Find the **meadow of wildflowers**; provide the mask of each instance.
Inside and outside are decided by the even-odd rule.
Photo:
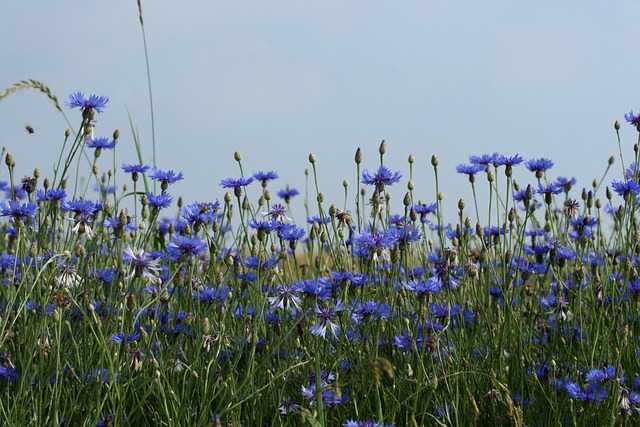
[[[109,425],[194,426],[335,426],[358,427],[481,425],[640,425],[640,341],[638,337],[640,298],[640,231],[637,211],[640,198],[640,138],[633,147],[620,141],[618,121],[619,164],[609,158],[604,174],[585,188],[568,175],[557,175],[551,159],[480,153],[454,170],[468,178],[474,200],[459,200],[455,217],[444,217],[439,183],[443,172],[436,155],[431,158],[435,185],[413,181],[415,158],[409,154],[406,172],[385,166],[386,143],[374,154],[355,149],[353,183],[344,182],[344,201],[326,200],[315,179],[323,161],[310,154],[305,183],[280,185],[277,171],[244,171],[241,153],[234,153],[239,173],[219,182],[217,200],[185,201],[171,189],[189,173],[142,162],[141,145],[134,135],[138,158],[118,159],[119,130],[106,138],[95,117],[109,113],[109,98],[76,92],[66,99],[79,131],[67,130],[53,170],[18,173],[20,161],[3,150],[0,210],[0,425],[105,426]],[[45,93],[62,112],[56,97],[40,81],[23,81],[0,94],[0,100],[18,89],[33,88]],[[631,111],[623,119],[640,132],[640,116]],[[292,200],[304,198],[304,212],[292,212]],[[390,189],[405,196],[392,200]],[[488,197],[476,197],[477,185]]]
[[[118,130],[109,138],[97,137],[96,114],[108,114],[108,97],[77,93],[70,95],[66,106],[77,111],[78,133],[67,132],[57,164],[49,177],[39,171],[18,180],[15,159],[4,153],[9,180],[2,183],[0,258],[0,417],[5,425],[202,425],[257,426],[594,425],[636,424],[640,422],[640,343],[637,338],[640,277],[636,264],[640,246],[637,211],[640,186],[637,143],[628,166],[624,160],[625,145],[620,142],[620,170],[611,158],[603,178],[580,190],[572,178],[551,178],[552,160],[499,155],[474,155],[455,171],[468,177],[471,186],[486,186],[489,200],[459,201],[456,218],[442,217],[438,157],[431,158],[436,188],[421,188],[411,179],[415,161],[409,156],[407,173],[384,166],[385,144],[372,157],[357,148],[354,161],[357,179],[353,190],[345,181],[345,201],[330,203],[313,183],[306,195],[304,222],[292,220],[291,199],[302,195],[295,187],[279,188],[277,171],[244,172],[240,153],[235,154],[239,175],[221,181],[218,200],[184,201],[170,188],[184,173],[144,164],[138,159],[117,160]],[[399,213],[392,210],[389,187],[407,189]],[[319,162],[311,153],[307,178],[314,183]],[[630,111],[625,121],[639,129],[639,117]],[[259,187],[259,196],[252,201],[246,189]],[[348,191],[356,191],[356,202],[347,206]],[[81,174],[91,177],[87,184],[79,185]]]

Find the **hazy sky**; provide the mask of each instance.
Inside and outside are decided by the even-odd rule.
[[[273,169],[282,177],[271,186],[275,192],[289,183],[303,193],[309,152],[316,154],[320,189],[329,203],[343,204],[343,179],[349,179],[352,201],[357,177],[352,157],[359,146],[364,152],[363,168],[375,169],[379,164],[378,147],[382,138],[387,141],[385,165],[406,175],[391,191],[398,204],[406,190],[409,154],[414,154],[415,197],[430,202],[436,199],[431,154],[439,155],[441,189],[449,206],[445,214],[454,221],[456,200],[464,196],[472,207],[467,177],[455,173],[455,165],[468,162],[468,155],[496,152],[528,158],[547,157],[556,162],[548,177],[576,176],[579,189],[601,176],[609,156],[619,153],[612,124],[631,109],[640,110],[639,61],[636,44],[640,35],[640,2],[551,1],[535,2],[491,1],[334,1],[312,2],[290,1],[248,2],[143,0],[156,117],[157,167],[184,172],[185,180],[169,191],[189,202],[221,199],[225,191],[218,185],[221,179],[241,176],[232,154],[241,151],[245,173]],[[108,110],[98,117],[96,135],[109,136],[119,127],[118,162],[136,163],[128,114],[142,139],[144,159],[151,164],[151,128],[142,38],[136,1],[88,2],[61,0],[54,1],[2,1],[0,35],[0,85],[3,89],[20,80],[31,78],[45,82],[63,103],[75,91],[109,96]],[[34,92],[18,92],[0,102],[0,141],[15,157],[19,178],[38,166],[45,176],[51,176],[67,124],[44,96]],[[623,122],[622,133],[626,163],[630,163],[638,132]],[[514,175],[521,184],[534,183],[533,175],[520,166]],[[622,178],[618,158],[606,181]],[[76,128],[80,120],[78,111],[65,112]],[[98,162],[103,172],[112,165],[107,157]],[[23,129],[27,123],[37,128],[32,136]],[[5,165],[1,165],[0,180],[8,179]],[[296,219],[305,214],[297,207]]]

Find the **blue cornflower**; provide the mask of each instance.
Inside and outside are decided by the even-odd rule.
[[[272,171],[265,172],[261,171],[254,173],[253,176],[256,180],[261,181],[263,187],[266,187],[268,181],[274,180],[279,178],[279,176],[276,172]]]
[[[398,238],[393,233],[387,230],[382,234],[376,230],[373,233],[364,229],[362,232],[354,234],[353,241],[354,246],[353,251],[354,255],[363,258],[367,258],[371,255],[375,262],[380,256],[384,259],[388,258],[388,250],[392,245],[396,243]]]
[[[505,166],[505,175],[509,178],[512,174],[512,167],[519,164],[523,162],[523,158],[517,154],[511,157],[507,157],[496,153],[493,157],[493,162],[495,167]]]
[[[146,173],[147,171],[150,167],[149,165],[144,165],[136,164],[134,165],[123,163],[122,168],[125,173]]]
[[[291,243],[296,242],[302,238],[305,234],[305,230],[296,226],[292,224],[285,224],[278,228],[278,237],[283,240],[287,241]]]
[[[102,138],[89,139],[86,144],[87,148],[95,148],[96,150],[101,149],[99,150],[106,149],[112,149],[116,146],[116,142],[115,140],[111,140],[111,142],[108,138],[104,137],[100,137]]]
[[[375,321],[388,319],[392,317],[389,304],[383,303],[376,301],[368,301],[361,303],[357,303],[353,309],[352,314],[352,320],[355,326],[364,321]]]
[[[319,216],[311,216],[306,219],[306,222],[312,226],[315,222],[319,225],[323,224],[327,224],[331,222],[331,218],[328,216],[322,218]]]
[[[640,129],[640,114],[636,115],[634,113],[632,109],[629,113],[624,115],[626,121],[637,128]]]
[[[517,154],[513,156],[509,157],[504,156],[497,153],[493,155],[493,162],[496,167],[503,166],[503,165],[508,167],[517,165],[523,162],[523,158]]]
[[[176,262],[181,260],[181,258],[190,258],[194,256],[202,256],[206,254],[208,247],[207,243],[203,240],[186,236],[178,236],[180,235],[174,237],[173,241],[167,244],[167,253]]]
[[[335,337],[339,337],[340,329],[335,321],[338,315],[344,308],[344,304],[339,300],[334,307],[322,307],[316,306],[316,314],[318,318],[318,323],[315,324],[309,329],[312,334],[316,336],[322,336],[324,339],[328,328]]]
[[[13,381],[17,381],[20,379],[20,375],[16,372],[16,370],[10,367],[2,366],[0,366],[0,377],[7,379],[5,380]]]
[[[245,267],[253,269],[271,269],[277,266],[279,261],[277,257],[273,255],[270,259],[264,260],[260,264],[258,257],[247,257],[245,260]]]
[[[464,174],[468,176],[470,182],[473,183],[475,180],[475,174],[486,170],[486,166],[482,164],[476,163],[471,165],[461,164],[456,167],[457,173]]]
[[[182,172],[176,173],[173,170],[163,171],[159,169],[154,166],[151,171],[149,175],[148,175],[150,179],[157,181],[161,183],[161,190],[166,191],[169,185],[174,183],[183,179],[183,175]]]
[[[640,184],[639,184],[633,180],[628,180],[625,182],[617,181],[613,181],[611,185],[613,189],[618,195],[622,196],[624,200],[628,200],[630,195],[633,194],[637,195],[640,194]]]
[[[148,203],[149,207],[155,210],[159,210],[170,207],[173,199],[168,193],[164,192],[158,195],[154,195],[151,193],[147,193],[141,196],[141,200],[146,198]]]
[[[128,334],[124,335],[124,332],[121,332],[117,335],[113,334],[110,336],[110,340],[115,343],[120,344],[124,342],[129,343],[138,341],[140,337],[140,333]]]
[[[525,162],[525,167],[529,170],[536,173],[536,178],[541,178],[544,172],[552,168],[554,164],[550,159],[542,158],[537,159],[531,159]]]
[[[470,156],[469,159],[470,163],[475,164],[483,165],[486,169],[489,165],[493,163],[495,154],[493,155],[484,154],[482,155],[478,155],[480,156],[474,155]]]
[[[588,385],[586,390],[583,391],[576,383],[569,381],[565,382],[565,389],[571,398],[574,399],[589,403],[590,402],[601,403],[608,395],[607,389],[601,387],[601,385],[597,383],[592,383]]]
[[[606,382],[612,380],[616,378],[616,367],[611,365],[601,369],[594,368],[585,374],[585,380],[589,383],[601,383]]]
[[[412,227],[411,224],[393,228],[387,229],[387,233],[395,239],[397,243],[399,243],[401,248],[409,244],[410,243],[415,242],[421,239],[422,235],[419,231]]]
[[[13,200],[8,201],[0,203],[0,216],[7,216],[11,217],[14,221],[18,222],[19,221],[24,222],[26,219],[34,217],[38,209],[37,204],[33,203],[20,204],[20,202]]]
[[[70,201],[66,201],[62,202],[61,207],[64,212],[73,212],[76,217],[84,215],[93,215],[97,212],[102,209],[102,206],[89,200],[80,199],[78,200]]]
[[[324,301],[328,299],[331,295],[331,288],[326,286],[322,283],[318,281],[309,279],[298,282],[296,282],[296,286],[299,290],[299,292],[309,299],[316,300]]]
[[[248,226],[252,229],[256,230],[258,234],[259,239],[265,234],[267,234],[277,229],[279,225],[273,221],[261,221],[254,218],[248,222]]]
[[[391,185],[400,181],[403,175],[398,172],[392,172],[384,166],[380,166],[376,172],[372,174],[367,169],[363,170],[362,174],[362,178],[361,182],[366,185],[374,185],[379,192],[383,191],[386,185]]]
[[[230,288],[226,287],[212,288],[208,286],[204,286],[201,290],[193,292],[193,298],[197,299],[201,302],[206,303],[211,303],[216,302],[223,303],[227,301],[230,292]]]
[[[295,196],[299,195],[299,191],[297,189],[293,188],[291,188],[288,183],[286,187],[287,188],[283,189],[282,189],[277,192],[277,196],[283,199],[284,199],[285,203],[289,203],[291,198]]]
[[[139,174],[141,174],[146,173],[150,166],[137,164],[133,165],[123,163],[122,168],[125,173],[130,173],[133,181],[137,183]]]
[[[552,183],[546,186],[539,184],[536,193],[544,197],[547,204],[551,204],[553,195],[559,194],[563,191],[562,187],[555,184],[556,183]]]
[[[204,225],[211,223],[215,220],[217,211],[220,205],[218,201],[211,203],[198,203],[198,202],[190,204],[182,210],[181,215],[194,229],[196,232]]]
[[[428,224],[429,222],[427,216],[429,214],[437,211],[437,207],[438,207],[437,203],[433,203],[428,205],[423,203],[419,203],[411,206],[411,207],[416,213],[420,215],[420,222],[423,224]]]
[[[67,196],[67,195],[64,189],[48,189],[43,197],[47,200],[51,202],[62,202]]]
[[[572,186],[576,184],[576,179],[573,177],[569,179],[565,177],[558,177],[555,182],[557,185],[562,186],[565,192],[569,192],[571,190]]]
[[[83,113],[90,110],[94,110],[99,113],[103,112],[110,98],[104,96],[90,95],[89,99],[85,99],[84,94],[80,92],[74,94],[70,94],[70,99],[68,103],[67,101],[67,106],[71,108],[78,108],[82,109]]]
[[[233,188],[235,191],[250,184],[254,181],[254,177],[242,177],[237,179],[228,178],[220,181],[220,185],[224,188]]]

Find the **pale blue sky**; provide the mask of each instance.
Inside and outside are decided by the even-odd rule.
[[[353,157],[358,146],[364,151],[363,168],[376,169],[380,140],[387,140],[386,165],[406,175],[402,182],[390,189],[398,204],[406,190],[407,156],[415,154],[415,197],[430,202],[435,199],[431,155],[439,155],[441,188],[447,202],[447,218],[454,221],[456,200],[464,196],[472,207],[467,179],[454,171],[473,154],[494,153],[550,158],[556,163],[548,177],[576,176],[579,189],[602,175],[608,157],[618,152],[613,125],[630,109],[640,110],[640,59],[635,48],[640,35],[638,1],[597,2],[429,1],[383,2],[379,1],[267,2],[176,1],[156,0],[143,2],[155,103],[158,168],[183,171],[186,179],[169,192],[190,202],[223,198],[219,180],[240,175],[232,153],[241,151],[245,172],[276,170],[282,177],[271,186],[276,191],[289,183],[304,193],[304,172],[310,151],[316,154],[321,189],[328,203],[342,204],[342,180],[350,180],[353,199],[356,179]],[[151,161],[151,138],[144,56],[136,2],[24,1],[2,3],[0,82],[2,90],[18,80],[31,78],[45,82],[63,102],[74,91],[110,96],[109,108],[98,119],[96,135],[109,137],[115,128],[120,128],[119,162],[135,162],[127,111],[140,132],[146,161]],[[67,125],[42,94],[20,92],[0,102],[0,144],[7,147],[17,161],[18,177],[31,173],[37,165],[49,177]],[[627,164],[638,132],[623,123],[622,133]],[[533,175],[520,166],[515,179],[524,184],[534,182]],[[606,181],[621,178],[619,159]],[[69,110],[67,115],[76,127],[80,114]],[[25,123],[36,127],[35,135],[25,133]],[[99,159],[102,171],[111,166],[107,159]],[[305,216],[300,207],[295,210],[296,220]],[[9,178],[3,164],[0,179]]]

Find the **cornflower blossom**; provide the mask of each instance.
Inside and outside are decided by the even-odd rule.
[[[266,188],[268,181],[274,180],[279,178],[279,176],[276,172],[272,171],[265,172],[261,171],[254,173],[253,176],[257,181],[261,181],[263,189],[264,188]]]
[[[379,422],[369,421],[355,421],[352,419],[346,421],[343,425],[343,427],[395,427],[395,422],[391,424],[387,425],[383,425],[383,424]]]
[[[629,113],[624,115],[625,121],[634,126],[638,129],[640,130],[640,114],[636,115],[634,113],[631,109]]]
[[[109,150],[114,148],[116,144],[115,140],[110,141],[107,137],[97,138],[88,140],[86,144],[86,148],[93,148],[97,150],[109,149]]]
[[[576,179],[572,177],[573,178],[569,179],[565,177],[558,177],[555,182],[557,185],[562,186],[564,191],[568,193],[571,189],[576,183]]]
[[[306,222],[312,226],[315,222],[319,225],[323,224],[327,224],[331,222],[331,218],[328,216],[322,218],[319,216],[311,216],[306,219]]]
[[[74,94],[70,94],[70,99],[67,103],[67,106],[71,108],[80,108],[83,113],[93,110],[98,113],[102,113],[106,107],[106,105],[110,99],[104,96],[90,95],[88,99],[85,99],[84,93],[78,92]]]
[[[550,204],[552,199],[552,195],[556,195],[562,193],[563,188],[559,186],[554,183],[552,183],[546,186],[539,184],[536,193],[540,195],[545,197],[545,203]]]
[[[243,177],[236,179],[228,178],[220,181],[220,186],[227,189],[231,189],[237,190],[250,184],[254,181],[253,177]]]
[[[485,169],[489,167],[489,165],[493,164],[494,160],[494,156],[498,154],[496,153],[492,155],[487,154],[479,155],[473,155],[469,157],[469,162],[473,164],[478,164],[482,165],[486,168]]]
[[[361,303],[357,303],[352,310],[352,323],[357,326],[364,321],[374,321],[385,320],[391,318],[390,305],[376,301],[368,301]]]
[[[427,204],[419,203],[420,204],[410,206],[416,213],[416,214],[420,215],[420,222],[423,224],[428,224],[429,222],[427,216],[428,214],[433,213],[437,211],[437,203],[433,203],[428,205]]]
[[[140,338],[140,333],[137,332],[133,334],[126,334],[123,332],[118,333],[120,334],[113,334],[110,336],[110,340],[116,344],[127,343],[137,342]]]
[[[626,182],[616,181],[614,180],[611,185],[614,191],[626,201],[627,201],[632,194],[636,195],[640,194],[640,184],[633,180],[627,180]]]
[[[399,172],[392,172],[384,166],[380,166],[376,172],[374,173],[369,172],[367,169],[363,170],[361,182],[365,185],[371,185],[375,186],[378,191],[382,192],[386,186],[399,182],[403,175]]]
[[[29,218],[33,218],[37,212],[38,208],[37,204],[33,203],[28,203],[22,204],[14,199],[9,201],[0,203],[0,216],[7,216],[11,217],[14,222],[25,222]]]
[[[335,320],[337,319],[338,315],[344,308],[344,303],[338,300],[334,307],[322,307],[316,306],[315,311],[319,322],[315,324],[309,329],[312,334],[326,339],[327,328],[337,339],[340,333],[340,329]]]
[[[277,257],[273,255],[270,259],[259,261],[258,257],[247,257],[245,260],[245,265],[247,268],[254,269],[266,270],[274,268],[278,266],[279,261]]]
[[[131,267],[133,267],[131,272],[125,279],[127,281],[137,277],[141,277],[148,280],[152,284],[160,283],[159,274],[161,269],[159,265],[160,261],[159,259],[155,258],[150,254],[141,249],[131,248],[131,245],[126,247],[123,254],[123,259],[130,262]]]
[[[166,191],[169,185],[179,181],[183,179],[183,175],[182,172],[175,173],[173,170],[163,171],[159,169],[154,166],[149,174],[149,178],[158,182],[160,182],[162,191]]]
[[[282,415],[299,412],[302,410],[302,406],[298,404],[296,404],[294,400],[288,399],[282,399],[280,402],[279,410]]]
[[[284,199],[285,203],[290,203],[291,198],[295,196],[299,195],[299,191],[297,189],[293,188],[292,188],[287,184],[286,188],[282,189],[277,192],[277,196],[283,199]]]
[[[17,381],[21,378],[20,377],[19,373],[14,369],[10,367],[2,366],[0,366],[0,377],[10,381]]]
[[[493,157],[493,163],[495,167],[505,166],[505,174],[507,177],[511,177],[513,166],[517,165],[523,162],[523,158],[517,154],[511,157],[507,157],[496,153]]]
[[[122,168],[125,173],[131,173],[133,179],[133,174],[138,174],[145,173],[149,170],[150,166],[149,165],[133,164],[134,165],[130,164],[123,163]],[[133,180],[136,181],[135,177]]]
[[[48,189],[44,195],[43,194],[44,199],[50,202],[55,203],[61,203],[66,199],[67,195],[64,189]]]
[[[146,198],[147,203],[150,208],[156,211],[166,208],[170,207],[174,198],[165,192],[160,193],[162,194],[155,195],[151,193],[147,193],[141,196],[141,200],[145,200],[143,199]]]
[[[353,241],[354,246],[353,251],[354,255],[364,259],[372,255],[373,261],[377,261],[380,256],[383,260],[387,260],[389,256],[388,248],[392,246],[397,242],[398,238],[393,232],[386,230],[382,234],[376,230],[373,233],[364,229],[362,232],[354,234]]]
[[[82,282],[82,278],[77,274],[75,266],[71,260],[67,262],[58,264],[58,268],[60,269],[60,273],[57,277],[58,282],[64,287],[71,288],[78,286]]]
[[[202,256],[206,254],[208,247],[207,243],[203,240],[198,238],[194,238],[187,236],[181,236],[179,235],[174,237],[173,241],[167,244],[167,252],[170,258],[176,262],[189,258]]]
[[[305,234],[305,230],[296,226],[292,224],[286,224],[279,228],[277,233],[279,238],[285,241],[292,243],[296,242],[302,238]]]
[[[193,298],[198,300],[203,303],[210,303],[216,302],[223,303],[227,301],[230,292],[230,288],[226,287],[212,288],[208,286],[204,286],[202,289],[193,292]]]
[[[189,224],[194,228],[196,232],[204,225],[211,223],[215,220],[217,211],[219,208],[219,204],[217,201],[214,203],[193,203],[182,209],[181,215],[186,221]]]
[[[274,204],[269,212],[264,212],[261,214],[265,217],[268,217],[275,221],[279,223],[285,223],[289,224],[293,222],[291,218],[286,215],[287,210],[285,206],[278,204]]]
[[[486,170],[486,166],[482,164],[473,164],[469,165],[461,164],[456,166],[456,173],[463,174],[467,175],[470,182],[474,184],[475,178],[475,174]]]
[[[597,383],[592,383],[587,386],[586,390],[583,391],[575,382],[567,381],[564,386],[565,390],[572,399],[579,400],[587,403],[594,402],[600,404],[608,395],[608,391],[599,384]]]
[[[550,159],[542,158],[537,159],[530,159],[525,162],[525,167],[530,171],[535,173],[537,178],[540,179],[546,171],[552,168],[554,164]]]
[[[603,383],[612,380],[616,378],[616,367],[611,365],[601,369],[594,368],[585,374],[585,380],[589,383]]]
[[[331,288],[326,286],[322,283],[315,280],[306,279],[295,283],[295,284],[298,289],[300,294],[302,294],[307,298],[311,300],[318,301],[325,301],[331,297]]]
[[[268,298],[269,303],[272,308],[279,308],[284,310],[293,308],[295,310],[301,310],[301,300],[298,295],[298,290],[295,284],[285,284],[278,287],[275,292],[275,296]]]

